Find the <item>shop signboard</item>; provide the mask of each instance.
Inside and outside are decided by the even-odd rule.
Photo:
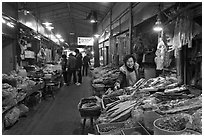
[[[79,44],[77,45],[84,45],[93,46],[94,39],[91,37],[78,37],[77,43]]]

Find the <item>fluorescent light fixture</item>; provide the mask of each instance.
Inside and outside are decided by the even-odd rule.
[[[62,42],[64,42],[64,39],[62,38],[58,39]]]
[[[2,19],[2,23],[6,24],[6,21],[3,17]]]
[[[32,27],[32,23],[30,22],[26,22],[26,24],[25,25],[29,27]]]
[[[74,35],[76,33],[70,32],[70,35]]]
[[[14,28],[14,25],[9,22],[7,22],[7,26],[8,26],[12,28]]]
[[[62,36],[60,34],[56,34],[56,37],[60,39]]]
[[[46,23],[41,23],[44,24],[46,26],[52,25],[52,23],[48,22],[44,22]]]
[[[93,35],[97,38],[101,35],[98,34]]]
[[[51,30],[55,28],[51,26],[47,26],[46,28],[51,31]]]

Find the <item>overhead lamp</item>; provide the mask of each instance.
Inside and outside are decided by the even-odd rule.
[[[26,24],[25,25],[31,28],[32,27],[32,23],[30,22],[26,22]]]
[[[64,39],[62,38],[58,39],[62,42],[64,42]]]
[[[157,20],[153,28],[154,31],[159,32],[163,30],[163,27],[161,22],[160,15],[158,15],[157,18]]]
[[[98,34],[93,35],[97,38],[101,35]]]
[[[92,19],[89,21],[92,23],[96,23],[96,20]]]
[[[60,34],[56,34],[56,36],[59,40],[62,36]]]
[[[12,27],[10,28],[14,28],[14,25],[12,23],[8,22],[7,21],[7,26]]]
[[[23,12],[25,16],[26,15],[30,13],[28,10],[24,10]]]
[[[74,35],[76,33],[70,32],[70,35]]]
[[[97,21],[97,15],[96,11],[91,11],[88,16],[87,19],[89,19],[91,23],[96,23]]]
[[[2,19],[2,23],[6,24],[6,21],[3,17]]]
[[[51,26],[47,26],[46,28],[50,31],[55,28]]]
[[[41,23],[44,24],[45,26],[49,26],[53,24],[49,22],[44,22],[46,23]]]

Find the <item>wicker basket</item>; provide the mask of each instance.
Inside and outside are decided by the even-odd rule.
[[[96,117],[100,116],[101,112],[101,107],[99,103],[96,98],[82,98],[79,103],[78,105],[78,109],[80,113],[81,117]],[[98,104],[97,107],[91,108],[82,108],[83,103],[84,104],[89,102],[92,102]]]

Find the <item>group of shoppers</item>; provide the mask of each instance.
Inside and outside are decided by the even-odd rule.
[[[74,52],[76,53],[75,57],[71,52],[69,55],[68,60],[67,57],[64,53],[62,56],[62,60],[61,62],[62,68],[62,72],[64,79],[64,81],[66,85],[70,85],[71,84],[72,76],[73,78],[73,83],[74,83],[79,86],[80,85],[82,84],[82,66],[83,68],[83,75],[87,76],[88,74],[88,68],[90,64],[90,59],[88,55],[85,55],[83,58],[82,55],[77,48]]]
[[[73,75],[73,82],[77,85],[81,85],[82,81],[82,72],[84,77],[88,75],[88,68],[90,64],[90,59],[88,55],[82,57],[82,55],[77,48],[75,51],[76,55],[75,56],[71,53],[70,53],[67,61],[66,56],[67,55],[62,55],[62,67],[64,79],[65,82],[68,86],[71,82],[71,79]],[[138,81],[140,77],[139,70],[139,65],[136,60],[136,58],[132,55],[126,55],[124,58],[124,64],[119,68],[120,72],[119,76],[115,83],[114,88],[115,90],[126,87],[131,86],[132,86]],[[83,70],[82,68],[83,66]]]

